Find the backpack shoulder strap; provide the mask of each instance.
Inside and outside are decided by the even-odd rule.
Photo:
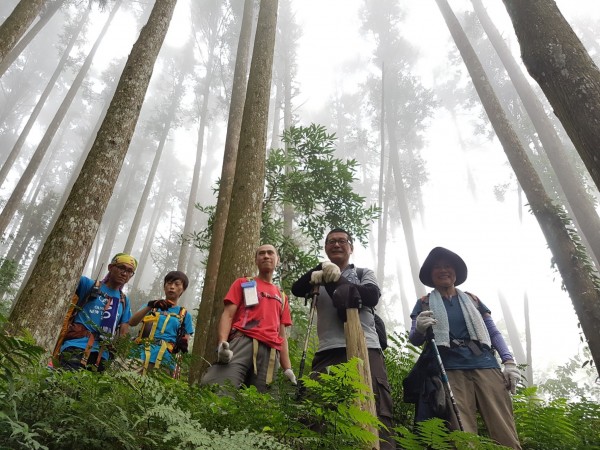
[[[284,291],[279,288],[279,286],[276,286],[277,289],[282,299],[282,303],[281,314],[282,316],[283,314],[287,300],[287,296]]]
[[[362,279],[364,274],[365,269],[363,268],[355,268],[357,274],[358,280],[359,278],[359,283],[362,283]],[[373,314],[374,315],[376,315],[375,308],[371,306],[369,308]]]
[[[477,308],[478,307],[479,307],[480,300],[479,299],[477,296],[467,291],[465,291],[465,295],[466,293],[471,299]]]

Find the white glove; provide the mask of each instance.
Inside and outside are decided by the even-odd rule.
[[[337,282],[341,276],[341,272],[339,267],[335,264],[328,261],[322,262],[322,273],[323,271],[322,280],[324,283]]]
[[[232,358],[233,354],[233,353],[229,348],[229,343],[226,341],[224,341],[219,344],[217,351],[218,355],[217,360],[218,363],[223,364],[228,364]]]
[[[323,270],[319,270],[317,271],[313,271],[311,274],[311,278],[310,283],[313,285],[319,285],[323,284]]]
[[[512,394],[516,394],[516,387],[518,383],[521,379],[521,374],[515,363],[510,361],[504,363],[503,375],[505,382],[506,387]]]
[[[433,318],[433,312],[429,310],[423,311],[417,316],[416,321],[416,331],[423,335],[425,335],[429,327],[437,323],[437,320]]]
[[[292,368],[289,368],[284,371],[284,374],[289,380],[293,385],[297,385],[297,380]]]

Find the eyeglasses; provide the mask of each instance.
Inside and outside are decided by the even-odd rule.
[[[339,239],[330,239],[326,240],[326,245],[330,245],[332,246],[338,244],[341,246],[352,242],[347,239],[341,238]]]
[[[122,273],[127,275],[132,276],[135,274],[135,271],[127,266],[118,265],[114,267]]]

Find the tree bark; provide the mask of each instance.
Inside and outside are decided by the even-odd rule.
[[[171,125],[175,117],[183,91],[183,86],[184,72],[179,72],[172,94],[170,95],[171,103],[168,110],[165,123],[163,123],[162,130],[158,145],[154,155],[153,162],[149,173],[133,219],[123,251],[131,254],[136,239],[138,235],[139,229],[143,214],[145,210],[150,191],[154,181],[158,167],[167,138],[171,129]]]
[[[57,80],[66,64],[70,53],[91,11],[89,7],[82,16],[78,25],[72,35],[54,72],[37,102],[26,124],[20,134],[7,158],[4,162],[0,171],[0,186],[2,185],[19,154],[30,132],[55,85]]]
[[[600,294],[598,276],[591,265],[585,250],[575,244],[574,239],[575,234],[565,213],[553,203],[544,190],[540,180],[515,132],[512,128],[491,86],[481,64],[446,0],[435,0],[439,7],[464,61],[487,114],[521,186],[528,199],[531,209],[539,224],[548,244],[579,319],[597,369],[600,372]]]
[[[503,39],[486,12],[481,0],[471,0],[481,23],[510,77],[537,132],[552,168],[567,200],[567,207],[570,211],[586,241],[595,261],[600,261],[600,241],[598,234],[600,227],[600,219],[589,194],[583,185],[581,177],[571,163],[566,153],[565,148],[539,100],[513,57]]]
[[[14,47],[41,11],[45,3],[45,0],[21,0],[16,6],[13,11],[0,26],[0,64],[4,60],[7,55]]]
[[[221,314],[216,315],[222,300],[216,296],[217,277],[219,273],[222,252],[234,178],[246,92],[248,67],[254,11],[253,0],[245,0],[243,16],[236,57],[231,99],[220,183],[211,240],[204,280],[204,284],[195,328],[192,363],[189,378],[190,383],[199,382],[208,365],[207,361],[212,360],[216,346],[216,338],[215,331]]]
[[[55,0],[45,11],[41,13],[40,18],[31,28],[23,38],[19,40],[11,50],[4,58],[0,64],[0,77],[1,77],[27,46],[37,35],[61,7],[65,0]],[[91,10],[91,8],[87,8],[86,12],[82,15],[87,16]]]
[[[597,187],[600,189],[600,134],[598,130],[600,126],[600,71],[573,30],[562,14],[553,0],[503,0],[512,21],[521,49],[521,56],[528,71],[540,86],[581,157]]]
[[[272,74],[274,44],[277,19],[278,0],[261,0],[243,115],[241,125],[239,144],[228,215],[215,291],[213,307],[210,317],[214,324],[209,331],[210,335],[206,350],[206,356],[209,361],[214,360],[216,344],[216,323],[223,310],[223,300],[231,283],[238,277],[253,274],[255,270],[254,261],[254,253],[259,242],[265,177],[266,144],[268,120],[268,112]]]
[[[113,190],[135,128],[157,57],[165,37],[177,0],[163,0],[155,3],[147,24],[143,28],[129,56],[106,116],[80,174],[58,219],[44,246],[28,282],[17,299],[9,318],[9,331],[16,332],[27,328],[37,343],[48,349],[53,346],[69,301],[70,295],[75,289],[97,232],[102,216]],[[39,320],[41,310],[44,314],[44,321]]]
[[[115,15],[121,5],[122,0],[118,0],[115,4],[105,24],[77,75],[57,111],[25,170],[0,214],[0,236],[4,233],[10,221],[17,209],[26,191],[28,186],[40,165],[53,139],[68,111],[80,87],[92,64],[95,54]]]

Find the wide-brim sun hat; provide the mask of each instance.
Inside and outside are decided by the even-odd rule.
[[[423,284],[429,287],[435,287],[432,278],[432,273],[433,265],[440,259],[445,259],[451,264],[455,271],[456,279],[454,286],[457,286],[461,284],[466,280],[468,271],[466,264],[462,258],[457,254],[443,247],[435,247],[429,254],[423,263],[419,274],[419,278]]]

